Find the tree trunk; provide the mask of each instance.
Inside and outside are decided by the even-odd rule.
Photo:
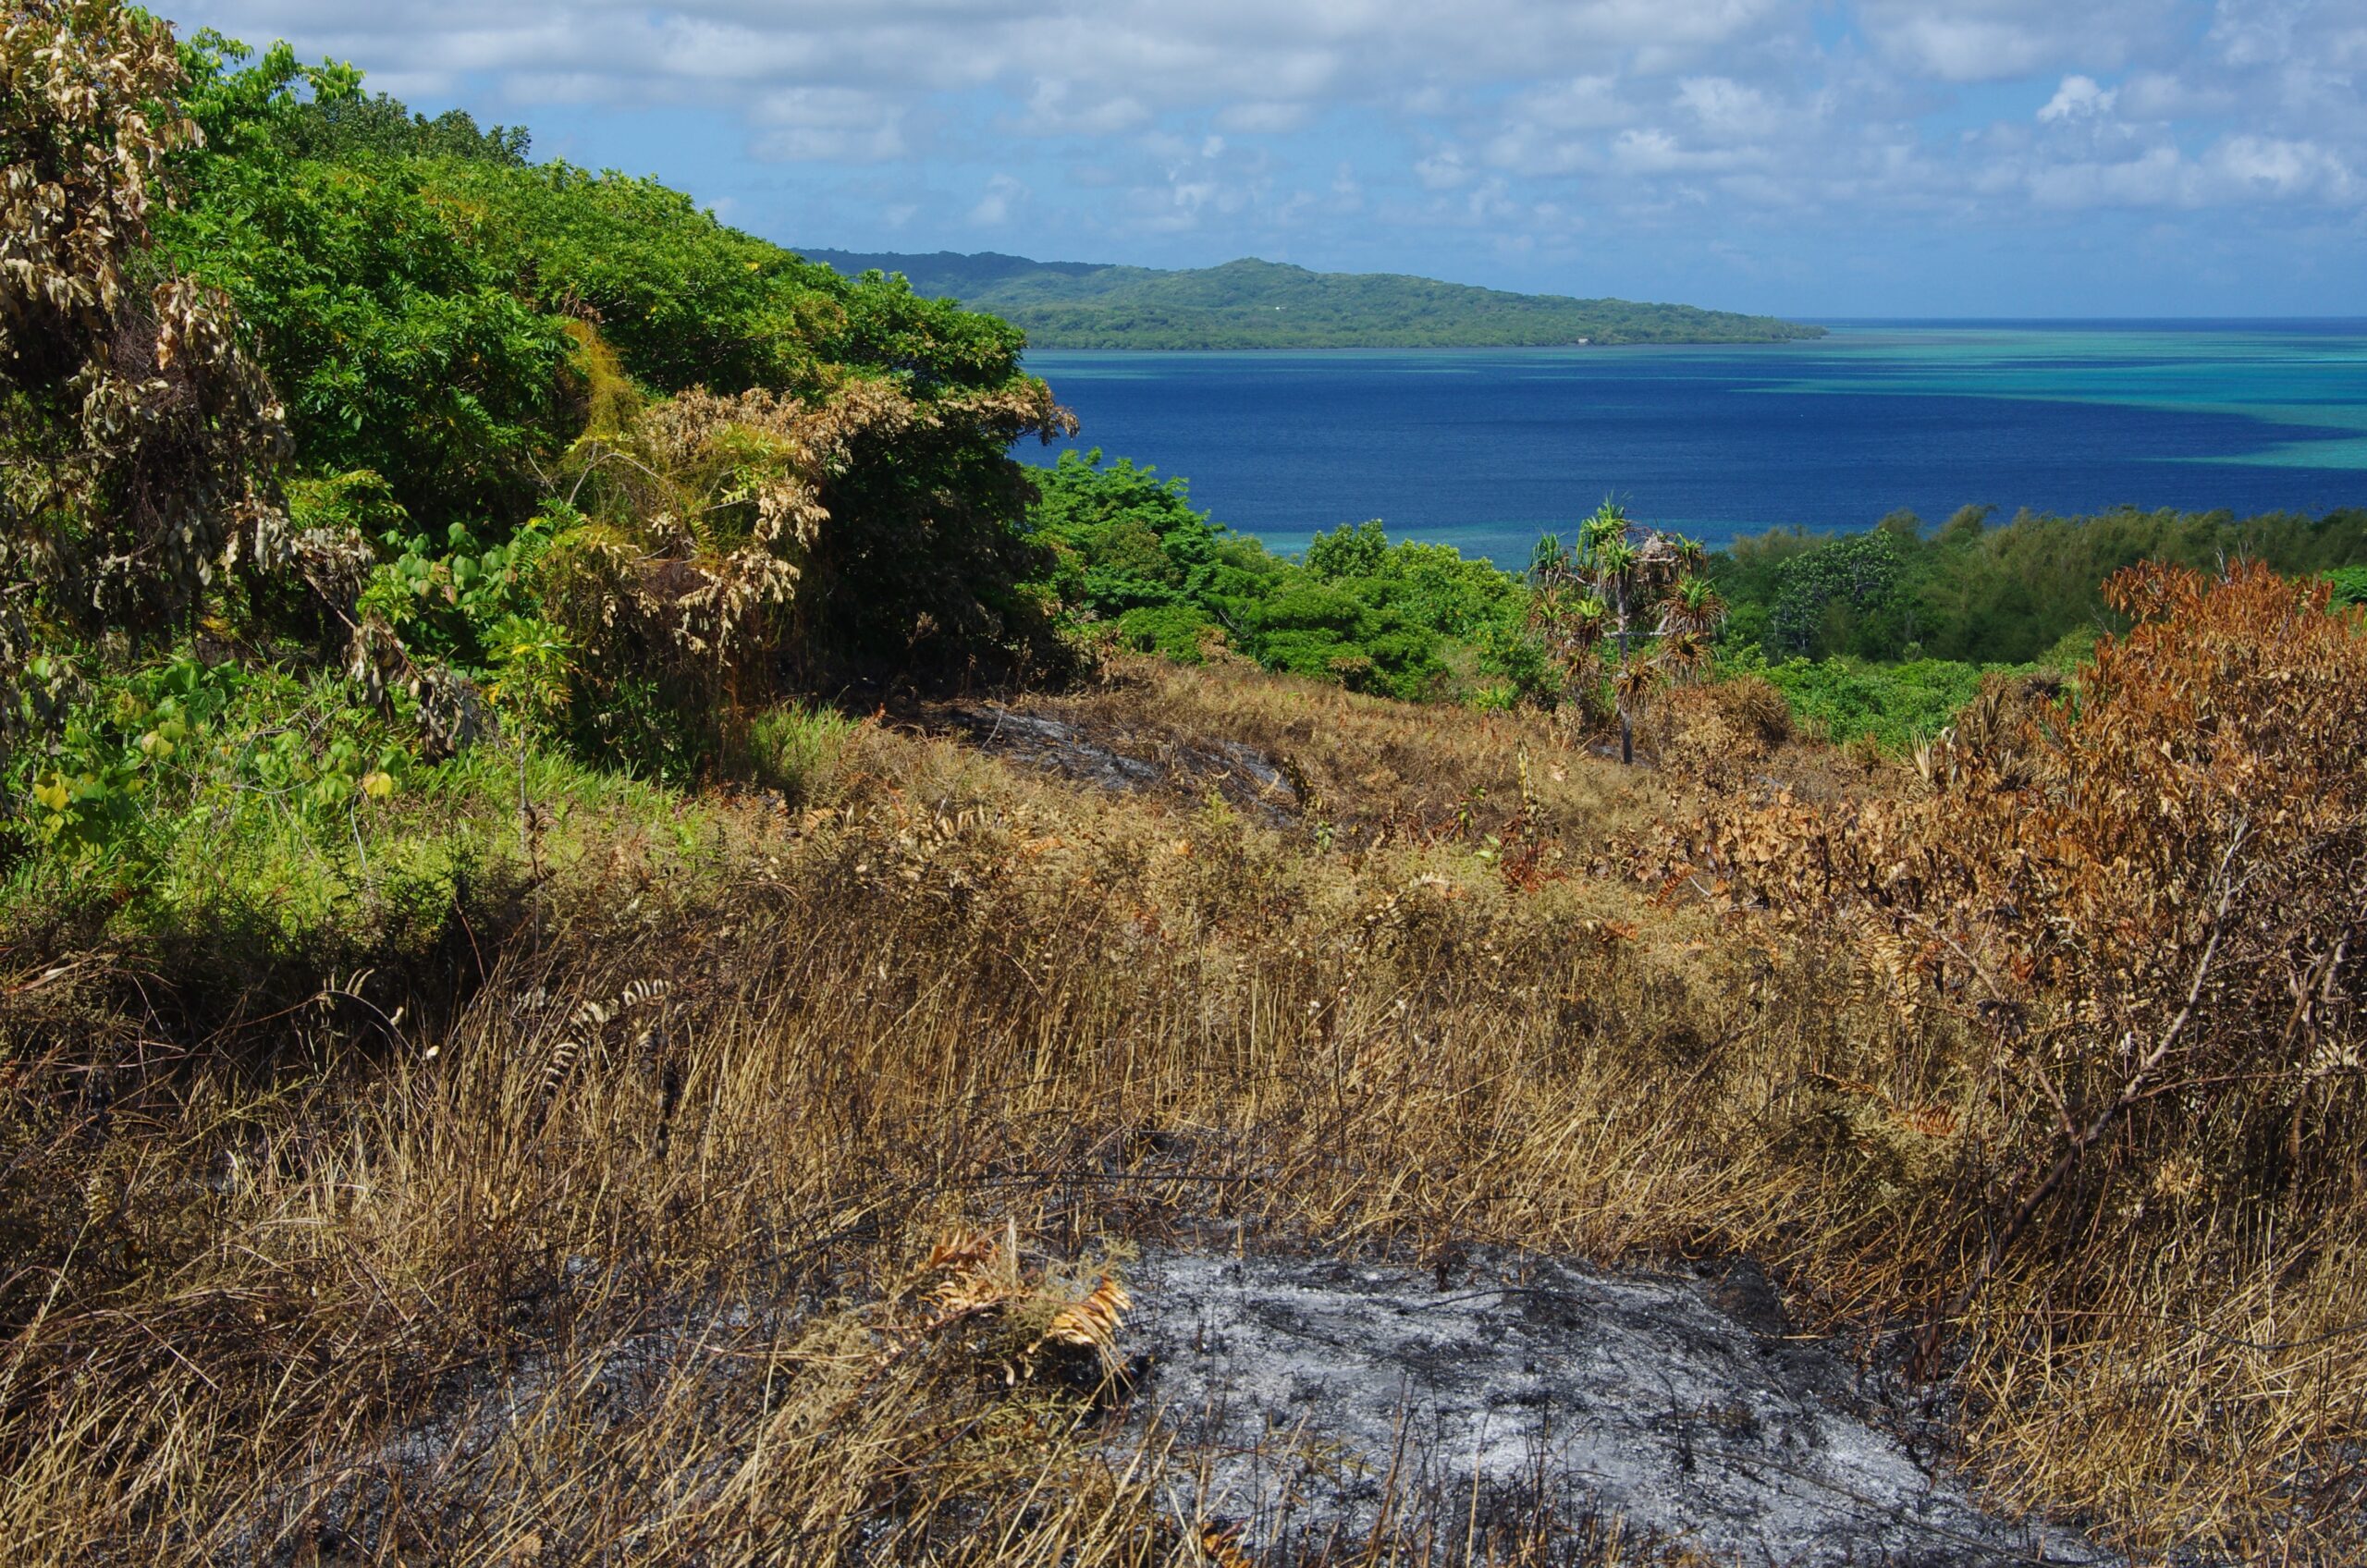
[[[1614,704],[1620,720],[1622,762],[1625,766],[1633,766],[1632,727],[1625,692],[1625,674],[1629,656],[1629,631],[1626,584],[1623,578],[1614,584],[1619,655],[1614,676]]]

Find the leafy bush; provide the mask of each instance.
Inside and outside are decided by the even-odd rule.
[[[2249,559],[2293,576],[2367,565],[2367,510],[2346,508],[2314,519],[2279,512],[2238,521],[2228,514],[2123,508],[2079,519],[2023,512],[2003,526],[1991,526],[1986,508],[1966,508],[1934,532],[1909,513],[1892,514],[1873,533],[1838,537],[1789,529],[1739,540],[1712,559],[1711,573],[1735,609],[1725,638],[1727,647],[1760,645],[1770,658],[1845,655],[1878,660],[1929,656],[1979,663],[2025,663],[2049,657],[2066,639],[2124,628],[2102,594],[2101,584],[2116,571],[2150,559],[2214,570],[2223,561]]]
[[[1122,459],[1108,464],[1098,451],[1066,454],[1039,477],[1040,496],[1029,512],[1035,537],[1054,555],[1047,588],[1075,612],[1116,621],[1122,643],[1196,663],[1219,637],[1267,667],[1407,699],[1427,694],[1449,672],[1443,651],[1450,643],[1469,645],[1480,671],[1513,678],[1522,692],[1534,690],[1539,663],[1520,627],[1527,594],[1517,580],[1445,546],[1390,542],[1378,521],[1344,526],[1313,539],[1304,562],[1288,561],[1190,508],[1186,484]]]
[[[885,281],[852,282],[718,222],[656,182],[526,164],[523,130],[412,116],[342,66],[300,67],[284,44],[260,55],[206,33],[183,52],[204,142],[173,165],[182,205],[158,227],[166,254],[224,288],[288,403],[300,507],[335,564],[324,639],[342,615],[354,633],[349,661],[374,690],[411,703],[447,742],[478,732],[476,685],[509,715],[678,775],[710,764],[784,677],[847,664],[960,670],[1057,665],[1040,555],[1019,524],[1030,490],[1008,447],[1070,428],[1042,383],[1021,374],[1014,329]],[[383,556],[364,604],[351,604],[374,549]],[[276,616],[287,608],[258,594],[249,608]]]
[[[319,117],[357,100],[359,76],[340,67],[300,68],[284,44],[257,58],[229,42],[206,37],[184,53],[191,70],[190,115],[206,131],[206,147],[178,170],[184,199],[157,225],[162,251],[191,273],[220,287],[253,332],[273,380],[285,398],[300,464],[313,474],[368,469],[384,477],[401,504],[424,525],[505,518],[527,510],[537,487],[535,467],[573,436],[566,381],[572,348],[559,323],[518,296],[515,276],[473,243],[465,216],[436,190],[437,161],[350,147],[336,161],[300,155]]]
[[[140,888],[179,857],[219,854],[234,837],[295,846],[343,846],[358,830],[357,822],[392,799],[416,768],[416,755],[400,733],[352,702],[342,682],[202,664],[185,656],[118,672],[99,671],[45,743],[16,758],[5,781],[10,797],[30,808],[5,823],[17,860],[38,849],[53,859],[92,861],[128,888]]]
[[[1922,659],[1883,665],[1853,658],[1792,659],[1773,664],[1744,658],[1729,660],[1722,668],[1744,679],[1761,679],[1780,692],[1801,724],[1837,745],[1869,737],[1883,750],[1902,753],[1919,741],[1936,736],[1977,693],[1985,674],[2027,673],[2039,667],[1981,666],[1955,661]]]
[[[437,201],[467,217],[471,248],[544,311],[596,321],[633,377],[661,392],[701,386],[727,395],[759,387],[808,395],[829,387],[840,366],[869,366],[898,377],[915,399],[1007,386],[1019,374],[1023,334],[998,319],[915,295],[898,279],[850,280],[770,243],[727,227],[684,195],[653,180],[583,171],[562,163],[526,168],[483,157],[432,161],[425,173]]]
[[[1223,640],[1224,631],[1204,609],[1193,605],[1141,606],[1124,612],[1116,621],[1122,644],[1137,651],[1155,652],[1181,663],[1195,664],[1203,661],[1210,646]]]

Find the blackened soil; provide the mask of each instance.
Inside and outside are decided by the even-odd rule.
[[[1189,741],[1136,732],[1118,725],[997,705],[950,706],[937,716],[939,722],[986,752],[1076,781],[1116,791],[1162,793],[1196,803],[1215,792],[1235,809],[1277,827],[1294,818],[1300,805],[1297,790],[1279,760],[1244,743],[1213,738]]]

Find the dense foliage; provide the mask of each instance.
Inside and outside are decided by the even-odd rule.
[[[8,722],[54,731],[61,694],[105,673],[92,660],[100,630],[184,631],[203,608],[215,634],[257,661],[341,666],[435,753],[510,724],[639,767],[683,774],[714,765],[785,681],[827,670],[1046,668],[1063,658],[1023,513],[1031,492],[1010,445],[1070,428],[1044,385],[1020,372],[1017,330],[884,280],[855,282],[729,228],[656,182],[527,162],[523,130],[414,116],[340,66],[302,67],[284,44],[258,56],[212,33],[186,43],[105,0],[12,11],[0,127],[19,206],[8,236],[6,470],[7,649],[12,675],[39,642],[49,675],[7,695]]]
[[[1185,271],[1035,262],[1008,256],[862,254],[813,249],[803,253],[854,276],[872,271],[906,276],[918,293],[948,296],[1015,323],[1039,348],[1171,349],[1240,349],[1549,347],[1578,344],[1769,342],[1823,337],[1824,329],[1779,320],[1672,304],[1518,294],[1400,275],[1330,274],[1251,259]]]
[[[2367,566],[2367,509],[2341,508],[2316,519],[2277,512],[2239,520],[2228,514],[2121,508],[2084,518],[2023,512],[2004,525],[1991,527],[1985,508],[1968,508],[1933,531],[1909,512],[1895,513],[1871,533],[1836,536],[1786,529],[1739,540],[1713,563],[1712,575],[1733,607],[1730,642],[1759,644],[1771,660],[1846,655],[1866,660],[1932,658],[1981,663],[2024,663],[2079,651],[2099,632],[2126,626],[2106,601],[2101,585],[2116,571],[2149,559],[2214,570],[2222,562],[2250,560],[2292,576]]]
[[[1870,738],[1882,750],[1899,754],[1947,729],[1991,677],[2039,674],[2046,666],[1986,664],[1924,658],[1879,663],[1845,655],[1818,659],[1796,658],[1770,663],[1755,656],[1756,650],[1746,650],[1721,664],[1722,677],[1761,677],[1781,692],[1801,727],[1839,744]]]
[[[1314,539],[1302,562],[1277,556],[1253,537],[1233,533],[1190,507],[1186,484],[1122,459],[1106,464],[1099,450],[1082,455],[1071,450],[1038,476],[1040,496],[1030,515],[1036,536],[1054,552],[1051,592],[1084,618],[1108,623],[1120,644],[1196,663],[1219,648],[1231,648],[1273,669],[1342,682],[1355,689],[1412,698],[1453,683],[1454,665],[1506,678],[1534,671],[1518,632],[1522,595],[1517,582],[1481,560],[1466,560],[1450,547],[1389,540],[1379,521],[1345,525]]]
[[[1993,530],[1973,510],[1932,534],[1900,513],[1868,533],[1833,536],[1781,530],[1708,555],[1696,570],[1678,570],[1629,616],[1630,639],[1641,654],[1625,706],[1670,678],[1763,676],[1809,733],[1901,754],[1945,729],[1989,678],[2068,672],[2117,620],[2101,585],[2118,566],[2150,558],[2193,562],[2249,556],[2292,573],[2325,570],[2337,604],[2367,593],[2367,566],[2328,566],[2367,554],[2367,512],[2337,511],[2314,521],[2278,513],[2239,521],[2220,515],[2124,510],[2090,518],[2023,517]],[[1276,668],[1399,696],[1453,695],[1466,701],[1568,703],[1613,716],[1623,704],[1608,664],[1613,603],[1577,571],[1578,554],[1544,540],[1539,559],[1562,562],[1551,578],[1512,575],[1444,546],[1390,541],[1378,521],[1316,536],[1302,562],[1282,557],[1191,508],[1184,482],[1098,453],[1067,453],[1047,472],[1030,522],[1057,560],[1047,592],[1078,614],[1110,625],[1119,643],[1194,663],[1226,647]]]

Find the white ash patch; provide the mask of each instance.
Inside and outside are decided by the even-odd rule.
[[[1550,1516],[1569,1535],[1613,1527],[1637,1548],[1724,1564],[1945,1565],[2116,1562],[2068,1532],[2012,1522],[1981,1507],[1957,1476],[1881,1425],[1853,1370],[1826,1346],[1783,1337],[1778,1298],[1751,1268],[1711,1280],[1606,1273],[1533,1257],[1478,1270],[1441,1290],[1429,1273],[1318,1260],[1163,1250],[1147,1252],[1129,1276],[1136,1305],[1126,1338],[1141,1356],[1130,1407],[1136,1433],[1154,1419],[1177,1439],[1169,1468],[1179,1508],[1237,1527],[1242,1547],[1280,1561],[1327,1553],[1417,1519],[1457,1525],[1437,1547],[1453,1556],[1473,1531]]]

